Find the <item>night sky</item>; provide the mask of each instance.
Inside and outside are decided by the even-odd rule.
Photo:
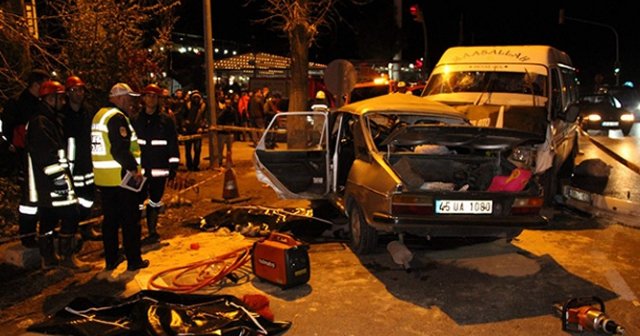
[[[615,61],[615,40],[613,31],[605,27],[568,20],[562,25],[558,24],[559,10],[563,6],[566,16],[612,26],[619,34],[619,57],[621,65],[621,83],[628,80],[640,82],[640,52],[637,15],[631,2],[617,1],[607,1],[607,7],[589,5],[584,2],[578,5],[547,1],[511,2],[484,2],[471,5],[450,1],[429,1],[423,0],[403,1],[403,26],[394,39],[387,24],[392,16],[392,0],[372,0],[369,5],[357,6],[343,0],[339,8],[340,17],[335,17],[330,27],[322,31],[310,53],[310,60],[326,63],[339,58],[353,60],[383,58],[391,43],[402,43],[402,58],[411,61],[423,56],[424,44],[421,24],[414,21],[409,13],[409,6],[416,3],[422,7],[427,27],[428,60],[431,65],[435,64],[446,48],[461,44],[468,45],[541,44],[549,44],[567,52],[580,72],[580,79],[584,85],[591,85],[595,74],[602,73],[613,84],[613,65]],[[288,55],[288,41],[280,33],[254,21],[266,15],[258,10],[263,1],[254,1],[245,6],[246,2],[242,0],[216,0],[212,2],[213,39],[232,41],[263,51],[284,55]],[[202,35],[202,2],[197,0],[185,1],[178,13],[181,17],[175,31]],[[464,24],[460,35],[460,18]]]

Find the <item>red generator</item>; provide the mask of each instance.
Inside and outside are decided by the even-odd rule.
[[[310,277],[310,266],[308,254],[308,245],[301,243],[288,234],[272,232],[268,238],[255,242],[252,249],[252,268],[253,272],[258,278],[278,285],[284,289],[306,283]]]

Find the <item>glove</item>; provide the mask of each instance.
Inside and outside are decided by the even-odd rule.
[[[54,188],[54,193],[61,196],[66,196],[69,194],[70,188],[70,184],[66,175],[63,175],[53,180]]]
[[[173,181],[175,178],[177,173],[175,169],[170,169],[169,172],[168,180]]]

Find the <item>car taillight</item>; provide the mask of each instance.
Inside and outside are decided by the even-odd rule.
[[[543,204],[543,199],[539,197],[532,197],[530,198],[516,198],[513,203],[511,211],[512,215],[517,215],[538,214]]]
[[[391,209],[394,216],[401,215],[434,215],[433,202],[433,198],[428,196],[395,195],[397,196],[393,196],[392,201]]]

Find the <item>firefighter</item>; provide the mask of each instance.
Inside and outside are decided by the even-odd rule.
[[[29,197],[25,179],[25,169],[22,164],[26,162],[25,143],[25,126],[30,118],[35,114],[38,109],[39,101],[38,95],[41,84],[50,79],[49,75],[45,70],[35,69],[29,75],[27,79],[27,87],[23,90],[19,96],[8,101],[4,107],[4,111],[1,114],[3,126],[3,132],[7,138],[8,146],[8,151],[11,156],[7,161],[12,165],[11,172],[17,167],[18,178],[21,190],[21,198],[18,210],[19,214],[18,220],[20,237],[23,246],[29,248],[35,248],[39,246],[36,241],[38,216],[38,209],[36,205],[28,201]]]
[[[113,271],[121,261],[118,254],[119,242],[119,228],[122,227],[122,231],[124,252],[127,260],[127,270],[134,271],[149,266],[149,261],[141,258],[141,242],[140,211],[138,207],[141,193],[133,190],[138,186],[144,183],[143,177],[139,170],[140,151],[136,135],[127,117],[133,113],[132,97],[139,96],[126,83],[117,83],[111,88],[109,96],[110,105],[99,110],[94,117],[92,123],[92,159],[95,184],[99,189],[102,200],[103,215],[102,232],[106,271]],[[127,175],[135,186],[127,189],[123,184],[123,180]]]
[[[40,86],[39,93],[41,102],[35,115],[31,117],[26,126],[25,148],[26,152],[26,171],[29,200],[38,206],[40,213],[40,222],[38,242],[40,254],[42,259],[42,268],[46,270],[59,265],[82,271],[90,270],[89,266],[81,264],[74,255],[73,242],[78,224],[75,207],[77,203],[65,150],[65,141],[59,116],[65,104],[65,87],[57,81],[46,81]],[[60,260],[54,249],[54,231],[59,221],[62,221],[59,239]]]
[[[86,85],[84,81],[77,76],[71,76],[66,79],[65,86],[68,103],[64,109],[63,118],[63,125],[64,133],[67,143],[67,153],[70,170],[72,174],[75,192],[78,198],[78,211],[79,221],[85,220],[89,217],[95,198],[95,190],[93,170],[91,155],[91,125],[93,116],[93,112],[86,103],[85,99],[86,95]],[[96,234],[91,229],[89,225],[82,225],[80,230],[85,238],[96,239]]]
[[[142,243],[151,243],[159,241],[160,237],[157,231],[158,216],[163,205],[162,200],[167,179],[171,180],[175,178],[179,162],[179,151],[176,128],[172,119],[162,108],[160,101],[162,97],[162,90],[157,84],[149,84],[142,91],[143,110],[131,121],[137,136],[141,151],[141,159],[142,173],[147,179],[143,191],[143,195],[148,197],[148,203],[145,210],[148,230],[148,237],[144,239]],[[144,204],[140,204],[140,209],[144,208]]]

